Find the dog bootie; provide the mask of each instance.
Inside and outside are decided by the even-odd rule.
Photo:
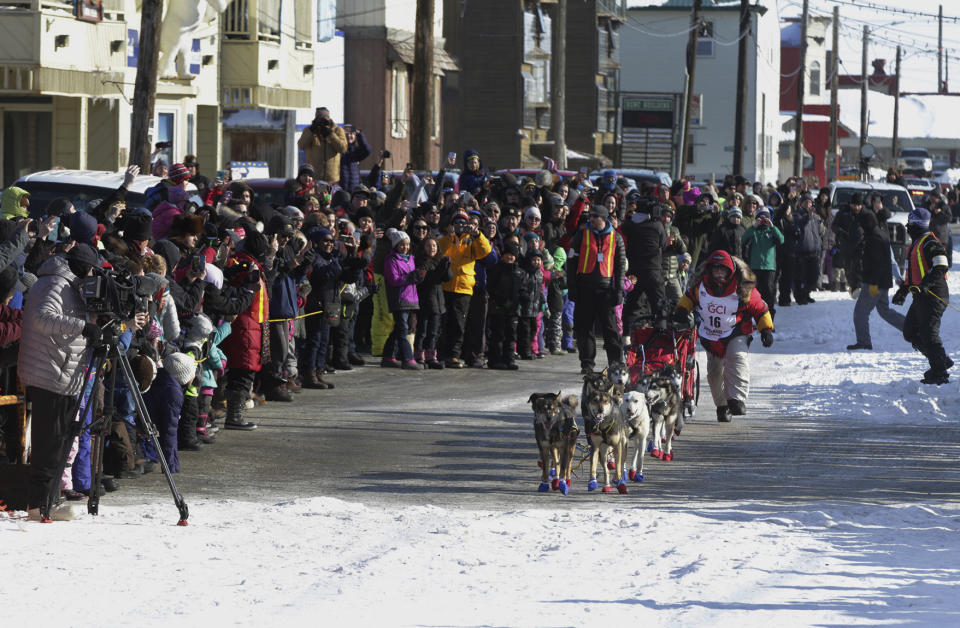
[[[607,485],[602,488],[602,493],[606,493],[605,494],[614,492],[613,491],[613,487],[611,485]]]
[[[647,453],[651,453],[655,450],[654,445],[652,440],[651,440],[647,442],[646,451]]]
[[[541,492],[549,492],[550,490],[550,483],[548,482],[541,482],[538,487],[538,491]]]
[[[627,494],[627,486],[623,478],[621,478],[617,485],[617,489],[618,493],[623,494]]]
[[[569,487],[565,481],[560,479],[559,484],[559,489],[562,493],[564,495],[568,495],[569,491]]]
[[[663,455],[663,460],[668,462],[673,460],[674,456],[675,455],[671,452]]]
[[[560,486],[560,481],[559,479],[554,477],[554,478],[551,482],[551,486],[553,490],[559,490]]]
[[[643,482],[643,474],[632,469],[629,472],[628,476],[631,481],[638,482]]]
[[[651,456],[658,459],[662,459],[663,457],[663,453],[660,449],[656,448],[654,448],[650,453]]]
[[[588,491],[592,491],[596,490],[599,486],[597,481],[596,478],[591,478],[588,483],[587,486]]]

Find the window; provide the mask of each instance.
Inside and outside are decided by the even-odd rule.
[[[712,22],[702,22],[699,28],[697,44],[697,57],[714,57],[714,46],[713,35],[714,31]]]
[[[169,167],[175,162],[174,157],[176,155],[175,128],[175,118],[176,114],[172,112],[158,112],[157,117],[155,143],[162,142],[169,142],[170,146],[161,151],[155,159],[163,159]]]
[[[259,5],[259,34],[262,39],[265,36],[269,39],[279,40],[281,20],[282,0],[260,0]]]
[[[525,82],[527,101],[534,103],[544,103],[549,102],[550,94],[550,67],[549,60],[541,58],[530,62],[531,67],[530,80]]]
[[[186,128],[187,136],[186,140],[187,144],[186,154],[194,154],[194,142],[195,120],[194,114],[188,113],[186,117]]]
[[[392,82],[391,111],[391,136],[395,138],[406,138],[409,124],[407,92],[408,88],[408,72],[405,64],[397,63],[392,66],[391,74]]]
[[[810,67],[810,80],[809,93],[815,96],[821,94],[821,67],[819,61],[814,61]]]

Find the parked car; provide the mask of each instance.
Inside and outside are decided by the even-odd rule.
[[[902,148],[897,158],[897,166],[903,174],[912,174],[922,177],[928,177],[932,176],[933,166],[933,160],[931,154],[924,148]]]
[[[927,195],[932,192],[936,191],[937,187],[934,183],[927,179],[912,177],[904,177],[904,183],[906,188],[910,194],[915,206],[920,207],[927,207]]]
[[[613,169],[617,174],[632,181],[637,188],[641,188],[643,184],[648,183],[656,186],[660,184],[670,187],[672,184],[672,178],[665,172],[658,172],[647,169]],[[591,179],[595,181],[602,174],[603,170],[594,170],[589,175]]]
[[[124,171],[64,170],[48,170],[25,175],[12,184],[30,192],[30,211],[32,215],[42,215],[45,208],[52,200],[62,197],[69,198],[76,208],[85,208],[89,201],[106,197],[123,183]],[[146,203],[145,191],[159,183],[163,179],[150,175],[138,175],[128,189],[126,204],[128,208],[144,207]],[[187,191],[196,191],[196,187],[188,182]]]

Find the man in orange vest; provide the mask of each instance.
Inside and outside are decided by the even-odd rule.
[[[567,262],[567,275],[571,280],[568,287],[570,299],[575,302],[574,325],[582,370],[584,374],[592,372],[596,355],[595,324],[599,320],[604,338],[604,347],[609,364],[622,363],[623,359],[622,339],[617,326],[615,307],[623,303],[624,278],[627,266],[625,246],[621,237],[613,228],[609,220],[609,211],[604,205],[595,205],[590,208],[588,223],[575,234],[572,240]]]
[[[949,382],[948,370],[954,363],[946,354],[939,334],[941,318],[949,299],[946,273],[948,268],[948,262],[944,246],[929,229],[930,212],[922,208],[917,208],[909,213],[907,229],[913,241],[906,255],[906,277],[892,299],[894,305],[903,305],[908,292],[914,296],[906,317],[903,329],[904,338],[928,359],[930,369],[925,372],[921,383],[941,385]]]

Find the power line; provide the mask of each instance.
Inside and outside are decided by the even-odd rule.
[[[881,5],[870,2],[865,2],[862,0],[853,1],[849,0],[824,0],[832,3],[847,6],[851,6],[860,9],[870,9],[876,11],[881,11],[906,15],[939,19],[939,15],[930,13],[907,9],[903,9],[887,5]],[[960,24],[960,16],[948,16],[944,15],[943,20]]]

